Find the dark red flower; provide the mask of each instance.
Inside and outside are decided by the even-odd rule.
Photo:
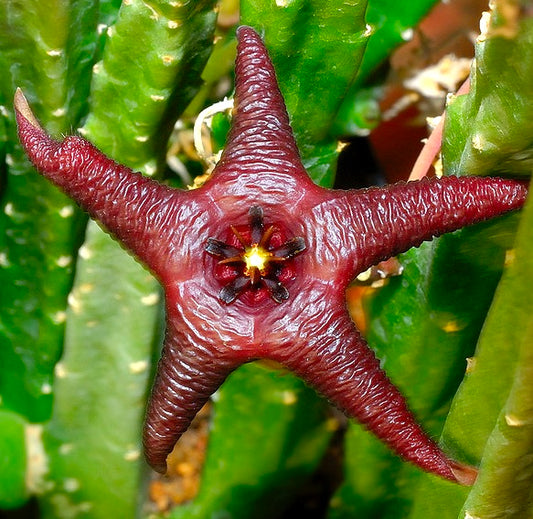
[[[448,459],[423,432],[407,408],[403,397],[387,378],[371,350],[356,329],[346,310],[345,288],[356,275],[380,261],[446,232],[523,206],[527,188],[520,182],[492,178],[452,177],[397,184],[388,187],[354,191],[327,190],[314,185],[302,166],[270,60],[261,40],[251,28],[241,27],[238,31],[239,46],[236,67],[235,113],[226,149],[206,185],[194,191],[173,190],[113,162],[80,137],[69,137],[60,143],[46,136],[19,90],[15,100],[20,139],[37,169],[72,197],[154,272],[165,288],[167,324],[165,344],[147,413],[144,440],[146,459],[158,472],[166,471],[166,457],[198,411],[235,367],[258,358],[272,359],[288,367],[347,414],[358,419],[401,456],[424,469],[467,484],[475,479],[475,470]]]

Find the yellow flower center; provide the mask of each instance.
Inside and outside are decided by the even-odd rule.
[[[250,276],[252,271],[254,268],[258,269],[261,275],[265,275],[266,273],[267,265],[272,255],[269,251],[258,245],[253,245],[253,246],[246,248],[245,252],[242,257],[245,264],[245,268],[244,273],[246,276]]]

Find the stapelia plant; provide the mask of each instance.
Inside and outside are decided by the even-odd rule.
[[[174,229],[186,229],[177,238],[183,244],[189,244],[191,257],[200,257],[204,268],[196,286],[202,286],[202,281],[210,278],[210,292],[192,290],[195,297],[208,294],[209,306],[194,305],[191,307],[183,300],[183,290],[192,289],[178,274],[195,268],[189,265],[182,271],[182,264],[175,268],[184,248],[175,248],[165,268],[157,269],[156,263],[168,253],[168,233],[153,236],[153,243],[162,245],[145,249],[137,231],[144,215],[147,217],[154,206],[135,211],[137,221],[131,224],[135,232],[122,237],[141,248],[141,256],[160,277],[167,289],[167,302],[181,302],[182,316],[174,315],[173,308],[168,312],[170,319],[167,350],[172,349],[176,336],[192,328],[184,326],[178,334],[172,332],[172,321],[179,323],[183,316],[190,316],[189,321],[203,327],[196,336],[188,338],[190,344],[203,345],[207,354],[215,348],[218,355],[202,366],[203,374],[193,384],[186,383],[189,390],[199,390],[202,399],[206,381],[214,382],[211,373],[222,379],[226,370],[232,369],[236,364],[258,357],[272,357],[290,366],[349,412],[358,413],[365,420],[364,412],[341,402],[343,395],[350,394],[349,379],[346,385],[333,385],[329,367],[315,375],[304,364],[316,364],[321,341],[330,333],[333,345],[345,334],[352,344],[359,344],[359,354],[366,358],[371,366],[370,372],[387,385],[381,405],[389,405],[391,395],[399,395],[383,377],[373,356],[364,348],[344,310],[342,287],[355,272],[355,265],[363,257],[359,252],[354,256],[354,248],[350,244],[350,233],[361,232],[362,216],[355,222],[357,203],[370,199],[369,208],[383,207],[383,204],[372,202],[371,196],[379,196],[379,191],[339,197],[339,193],[322,191],[308,182],[297,159],[294,143],[291,137],[282,144],[295,175],[283,172],[277,175],[294,183],[296,191],[307,194],[308,201],[295,203],[296,197],[279,199],[271,191],[274,181],[267,187],[260,180],[252,190],[247,187],[235,195],[235,212],[220,212],[223,218],[214,225],[212,206],[220,208],[228,191],[241,187],[248,174],[253,179],[256,172],[235,159],[235,148],[230,145],[240,142],[234,126],[221,166],[216,171],[212,180],[198,194],[179,194],[149,181],[142,181],[101,156],[91,147],[76,138],[69,138],[62,145],[45,135],[19,94],[18,103],[22,131],[38,140],[45,148],[64,149],[72,144],[79,153],[87,153],[97,163],[113,164],[127,179],[134,178],[133,195],[129,191],[134,207],[138,198],[135,195],[135,185],[151,186],[146,193],[151,192],[158,201],[156,205],[179,198],[182,209],[169,209],[159,214],[183,214],[208,193],[217,193],[210,201],[204,220],[194,219],[198,225],[203,221],[208,223],[196,233],[191,233],[191,218],[188,224]],[[56,369],[57,380],[52,388],[49,372],[41,367],[54,366],[59,350],[51,357],[33,363],[31,351],[25,352],[21,359],[27,367],[26,371],[20,369],[10,348],[2,349],[2,356],[15,368],[8,370],[2,380],[3,407],[1,408],[3,451],[12,453],[2,473],[8,475],[10,486],[3,486],[2,505],[8,507],[20,502],[24,493],[20,494],[19,481],[24,478],[24,443],[19,440],[26,434],[31,457],[30,472],[25,475],[30,485],[28,489],[45,495],[41,500],[42,513],[51,517],[72,516],[109,517],[111,515],[134,516],[137,449],[134,447],[139,434],[128,414],[130,408],[132,417],[142,405],[142,388],[147,366],[147,348],[142,346],[150,343],[151,324],[156,314],[157,291],[143,271],[138,270],[133,262],[128,262],[107,238],[95,226],[90,225],[85,246],[81,250],[77,270],[77,283],[69,298],[66,355]],[[105,39],[107,39],[103,60],[94,68],[90,114],[83,133],[112,156],[135,168],[151,174],[159,166],[153,159],[163,140],[155,135],[166,135],[168,116],[164,108],[170,106],[172,100],[181,107],[192,94],[190,90],[177,88],[177,93],[169,97],[174,72],[182,77],[185,85],[190,74],[190,86],[198,80],[198,73],[203,64],[200,48],[208,49],[213,17],[208,2],[189,12],[187,7],[181,11],[174,3],[156,2],[149,5],[134,1],[125,2],[118,18],[112,3],[103,2],[99,21],[112,27],[98,40],[83,39],[84,30],[76,31],[76,35],[66,35],[58,31],[39,40],[48,42],[41,67],[49,77],[53,67],[55,77],[60,77],[61,64],[54,61],[65,50],[73,65],[68,76],[71,78],[69,99],[72,110],[65,110],[60,99],[32,94],[31,81],[21,80],[21,69],[10,68],[16,75],[14,82],[32,94],[30,103],[39,110],[39,119],[50,117],[54,124],[46,121],[53,134],[70,133],[69,129],[87,109],[83,92],[87,92],[88,82],[79,87],[71,79],[77,77],[73,71],[84,69],[87,73],[92,62],[87,58],[91,54],[97,58]],[[311,471],[323,449],[329,433],[316,426],[322,420],[312,394],[285,375],[283,381],[264,377],[266,370],[255,370],[250,366],[233,376],[218,397],[215,427],[210,441],[210,460],[206,467],[205,488],[203,488],[195,507],[175,512],[176,517],[206,517],[229,510],[246,517],[258,512],[254,502],[261,493],[279,496],[271,491],[283,485],[263,476],[272,470],[273,479],[284,470],[293,477],[295,470]],[[242,2],[242,19],[259,27],[264,23],[269,28],[264,33],[276,62],[286,63],[279,69],[282,85],[289,86],[296,71],[307,78],[316,59],[323,55],[334,56],[318,47],[333,36],[314,39],[314,31],[309,32],[308,37],[288,42],[287,35],[293,31],[299,34],[301,15],[312,12],[312,18],[307,22],[310,28],[316,25],[333,31],[347,31],[355,35],[354,28],[341,25],[351,19],[362,21],[363,3],[358,4],[357,13],[335,18],[339,14],[334,6],[303,12],[297,3],[285,5],[272,15],[261,2]],[[332,504],[332,514],[348,518],[347,510],[355,506],[358,516],[377,517],[375,508],[365,502],[374,499],[374,507],[378,507],[388,516],[401,517],[403,512],[397,503],[386,503],[397,495],[403,504],[412,498],[415,479],[406,479],[396,465],[384,469],[386,456],[369,443],[364,451],[367,440],[352,432],[349,435],[345,488]],[[279,330],[283,329],[284,337],[293,332],[299,317],[294,312],[313,291],[315,284],[304,281],[311,279],[309,266],[317,265],[312,274],[321,273],[323,280],[328,270],[338,276],[323,293],[328,297],[317,299],[322,304],[328,301],[333,310],[321,326],[323,333],[308,333],[303,351],[289,351],[286,356],[279,353],[279,338],[268,337],[269,340],[243,340],[243,331],[225,330],[231,335],[232,342],[208,341],[209,335],[220,328],[203,329],[211,322],[208,318],[201,322],[193,314],[194,307],[212,316],[214,308],[242,323],[247,315],[260,315],[259,309],[270,308],[272,316],[259,322],[254,331],[256,339],[262,336],[257,332],[271,326],[276,315],[292,317],[292,326],[280,319]],[[331,182],[331,161],[335,158],[335,141],[320,129],[332,123],[325,120],[334,111],[334,99],[340,99],[349,74],[342,78],[342,72],[348,70],[340,55],[334,58],[339,73],[333,86],[328,76],[328,102],[321,106],[317,99],[307,104],[299,102],[298,88],[288,88],[287,99],[291,113],[295,114],[293,121],[303,159],[314,179]],[[187,403],[187,394],[172,384],[176,379],[173,373],[167,379],[171,385],[164,384],[165,369],[157,387],[163,392],[159,396],[156,388],[152,415],[156,417],[147,433],[149,458],[162,468],[164,456],[174,440],[176,422],[165,419],[169,427],[161,436],[159,414],[166,404],[172,408],[176,402],[172,400],[176,395]],[[61,334],[61,326],[64,319],[60,303],[71,274],[65,268],[70,252],[60,252],[62,244],[53,238],[47,247],[41,247],[39,254],[53,258],[51,273],[64,281],[53,285],[58,287],[56,303],[48,309],[43,306],[43,312],[53,318],[44,322],[57,340]],[[452,483],[436,483],[423,493],[437,492],[431,499],[420,499],[414,505],[414,513],[426,518],[431,513],[442,514],[444,510],[456,516],[467,491]],[[21,204],[5,204],[6,221],[16,224],[5,236],[14,239],[8,256],[3,250],[0,260],[8,273],[18,264],[18,280],[26,267],[26,259],[19,264],[14,261],[14,254],[21,242]],[[320,219],[296,214],[291,205],[303,208],[306,203],[315,208],[335,209],[343,199],[347,202],[343,211],[338,213],[352,231],[332,220],[332,225],[326,229]],[[453,462],[450,462],[420,432],[407,414],[407,427],[414,427],[420,445],[427,445],[431,452],[435,453],[436,467],[447,478],[452,478],[451,466],[458,474],[465,476],[465,482],[472,474]],[[243,140],[245,145],[257,135],[257,120],[253,111],[246,116],[245,76],[241,73],[237,85],[237,115],[234,124],[250,122],[254,131]],[[401,302],[399,305],[404,311],[398,313],[397,309],[382,314],[403,317],[405,320],[394,323],[395,339],[383,342],[394,346],[402,341],[406,317],[423,315],[425,300],[407,309]],[[410,258],[419,255],[416,265],[426,265],[428,246],[403,259],[406,270],[400,281],[403,287],[412,281],[417,284],[416,295],[424,294],[418,287],[424,286],[425,278],[410,275],[414,263]],[[418,368],[409,372],[415,388],[420,388],[416,381],[427,370],[427,377],[435,380],[445,379],[446,373],[437,373],[449,363],[447,359],[433,364],[429,359],[418,362]],[[71,9],[72,19],[88,28],[98,20],[96,3],[91,3],[92,10],[80,3]],[[27,19],[31,39],[46,26],[45,20],[66,19],[65,13],[46,9],[36,18]],[[80,218],[73,206],[64,198],[59,198],[56,203],[61,218],[57,222],[76,224],[70,228],[75,236],[77,224],[72,218]],[[477,466],[479,453],[472,454],[462,438],[458,449],[457,443],[447,443],[447,451]],[[516,427],[525,421],[521,418],[525,410],[515,408],[504,416],[496,434],[505,433],[505,426]],[[23,48],[25,30],[11,31],[24,17],[15,16],[8,1],[8,15],[3,18],[8,28],[3,34],[17,34]],[[275,127],[266,142],[269,154],[259,154],[257,162],[260,166],[270,165],[269,160],[280,142]],[[117,222],[112,218],[124,210],[123,204],[117,204],[110,212],[104,199],[100,208],[110,228],[117,230]],[[236,394],[240,402],[253,402],[245,428],[241,427],[238,415],[235,415]],[[26,417],[33,421],[46,421],[51,409],[49,396],[55,390],[55,404],[52,419],[46,426],[42,443],[40,426],[27,425]],[[16,153],[7,147],[10,173],[27,168],[18,150]],[[166,39],[169,34],[182,34],[181,46],[190,43],[190,55],[199,57],[188,62],[183,57],[180,46],[172,46],[175,39]],[[379,343],[385,338],[389,322],[385,316],[375,329],[380,331],[371,338],[381,351],[385,347]],[[315,50],[300,61],[283,56],[296,45]],[[495,30],[488,40],[501,38],[503,33],[512,45],[518,39],[518,25],[512,25],[514,32]],[[281,123],[277,130],[288,130],[281,102],[274,102],[274,120]],[[223,164],[236,163],[244,178],[229,180]],[[234,458],[238,464],[213,464],[213,459],[226,449],[233,449],[227,460]],[[359,41],[348,42],[337,50],[346,53],[351,43],[361,50],[367,36],[363,22]],[[150,63],[149,73],[144,73],[142,67],[129,67],[124,63],[124,53],[131,57],[132,61]],[[107,108],[111,99],[124,105],[120,112],[128,117],[116,118]],[[389,254],[408,246],[412,237],[400,233],[401,243],[390,245]],[[21,379],[20,372],[34,384],[29,392],[19,391],[16,381]],[[455,182],[466,187],[472,181],[444,180],[442,193],[450,193]],[[22,175],[10,177],[8,194],[13,197],[13,189],[20,189]],[[385,353],[386,367],[401,381],[396,371],[393,354]],[[19,308],[28,301],[29,292],[12,292]],[[411,451],[393,438],[397,448],[409,456],[419,458],[420,450]],[[8,331],[8,344],[16,344],[10,321],[0,330],[5,335]],[[413,388],[406,387],[410,402],[424,401],[424,391],[413,395]],[[242,45],[260,49],[261,43],[249,34]],[[399,286],[395,281],[382,294],[388,293],[391,303],[402,299],[393,292],[390,298],[390,291]],[[412,326],[411,343],[420,341],[422,327]],[[94,478],[94,467],[110,467],[105,477]],[[317,243],[331,254],[317,263]],[[290,442],[276,450],[277,437],[287,433]],[[99,374],[112,373],[105,384],[105,393],[100,390]],[[267,432],[263,456],[256,448],[262,443],[254,439]],[[404,186],[383,191],[390,198],[407,189]],[[273,454],[287,460],[285,470],[282,464],[271,466]],[[489,494],[497,496],[490,480],[487,482],[482,473],[480,485],[489,485]],[[112,400],[120,403],[120,416],[105,403]],[[426,193],[438,185],[421,185],[413,190]],[[474,509],[479,510],[480,497],[477,498],[474,492],[470,501]],[[13,312],[7,314],[24,324],[24,314]],[[394,478],[399,482],[396,488],[403,488],[403,495],[391,490]],[[266,106],[277,89],[269,84]],[[507,81],[506,88],[520,88],[520,81]],[[271,170],[262,173],[263,181],[276,177]],[[313,413],[299,412],[297,409],[303,405],[314,408]],[[193,406],[198,406],[198,394],[189,393]],[[518,255],[517,272],[524,267],[523,256]],[[271,499],[268,510],[284,507]],[[160,222],[155,218],[155,226],[161,225],[168,230],[170,221]],[[331,364],[338,369],[344,359],[338,357]],[[517,453],[512,449],[503,455],[509,460]],[[370,420],[370,425],[379,430],[380,420]],[[449,316],[445,328],[457,328]],[[427,358],[433,358],[440,346],[433,347]],[[124,91],[119,85],[121,82],[135,86]],[[291,415],[297,417],[291,430],[284,423],[291,423]],[[514,498],[513,507],[520,510],[520,498]],[[321,76],[317,74],[315,87],[320,91]],[[373,17],[380,11],[377,1],[373,6]],[[35,224],[45,229],[47,224],[35,218]],[[43,86],[47,82],[40,79],[40,91],[49,94]],[[475,276],[462,276],[465,286]],[[370,219],[375,230],[379,225],[380,219]],[[499,498],[486,505],[497,509]],[[527,45],[523,44],[520,56],[527,56]],[[56,118],[61,114],[68,114],[66,123]],[[376,319],[380,319],[380,305],[374,308]],[[33,272],[41,272],[42,264],[33,265]],[[509,502],[509,492],[501,492],[504,501]],[[259,61],[271,71],[265,56]],[[297,435],[306,439],[298,445],[294,439]],[[242,498],[235,498],[237,488],[242,488]],[[518,395],[528,391],[517,386],[515,393]],[[431,395],[428,402],[438,401],[438,394]],[[33,328],[20,325],[21,334]],[[421,462],[424,464],[428,460],[422,449]],[[403,27],[391,24],[403,36]],[[520,375],[517,380],[527,380],[527,372]],[[482,82],[479,82],[479,96],[483,98]],[[477,102],[471,112],[475,114],[480,110]],[[248,63],[246,57],[240,54],[240,63]],[[321,311],[318,307],[306,309],[307,312]],[[484,395],[487,384],[476,392]],[[139,34],[151,34],[147,42]],[[39,63],[39,53],[33,53],[36,64]],[[358,475],[363,473],[370,475],[366,481]],[[453,171],[461,174],[465,169],[462,166]],[[251,487],[249,481],[261,481],[261,483]],[[527,71],[527,58],[520,61]],[[395,401],[406,417],[400,400]],[[194,47],[194,42],[204,39],[204,43]],[[315,232],[320,232],[321,240],[314,239]],[[354,403],[367,393],[362,390]],[[280,20],[291,20],[291,28]],[[176,275],[165,277],[165,272],[176,272]],[[266,462],[258,464],[252,460],[260,458]],[[407,208],[412,201],[410,197],[405,198]],[[84,60],[75,59],[79,50]],[[5,56],[15,47],[8,45]],[[402,463],[401,470],[408,471],[409,467]],[[442,257],[442,266],[451,264]],[[344,372],[336,377],[344,382]],[[524,114],[523,110],[513,113],[515,123],[517,113]],[[270,419],[268,414],[260,415],[270,407]],[[483,489],[477,493],[477,497],[485,495]],[[314,122],[305,128],[306,119]],[[376,475],[373,486],[367,484]],[[348,359],[346,373],[351,373]],[[105,285],[106,277],[114,282]],[[193,413],[195,408],[188,407],[187,412]],[[255,445],[253,453],[246,448]],[[476,437],[476,429],[471,432],[471,437]],[[438,428],[430,428],[432,436]],[[255,146],[255,155],[262,147]],[[43,102],[43,108],[39,108],[38,100]],[[508,473],[512,464],[506,462]],[[505,56],[513,55],[508,48]],[[507,167],[498,169],[506,174]],[[393,222],[390,227],[393,232],[396,228]],[[506,365],[512,378],[512,368]],[[390,431],[384,431],[390,441]],[[310,425],[314,432],[304,429]],[[53,115],[46,107],[53,107]],[[224,495],[224,488],[232,488]],[[476,171],[484,170],[477,164]],[[420,200],[428,202],[423,194]],[[345,268],[351,262],[353,269]],[[526,437],[520,441],[527,445]],[[30,376],[30,373],[38,374],[39,377]],[[350,9],[343,3],[342,9]],[[481,143],[479,138],[471,142]],[[331,332],[339,332],[337,338]],[[309,453],[316,452],[314,459]],[[500,187],[506,183],[496,182]],[[335,94],[335,85],[340,88]],[[311,146],[315,140],[319,145]],[[178,389],[173,393],[167,389]],[[523,187],[518,188],[523,195]]]
[[[144,442],[146,459],[157,471],[166,472],[166,458],[199,409],[237,366],[258,358],[268,358],[288,367],[346,413],[360,421],[407,460],[449,479],[471,485],[476,472],[446,458],[415,422],[398,390],[389,382],[373,354],[354,327],[345,308],[344,295],[349,281],[372,265],[435,236],[523,206],[527,191],[523,183],[503,179],[449,177],[362,191],[328,191],[315,186],[307,176],[299,158],[275,75],[262,42],[252,28],[240,27],[236,70],[235,115],[224,153],[205,186],[191,192],[169,189],[110,161],[82,138],[70,137],[61,142],[51,140],[40,127],[20,90],[14,96],[21,141],[35,167],[72,197],[153,271],[165,288],[167,327],[165,344],[146,419]]]

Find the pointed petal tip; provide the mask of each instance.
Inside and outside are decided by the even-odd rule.
[[[14,101],[14,107],[16,111],[17,115],[17,119],[21,117],[34,127],[40,130],[42,130],[41,126],[34,115],[25,96],[23,92],[20,88],[17,88],[15,92]]]
[[[474,467],[456,462],[450,462],[449,467],[453,475],[458,483],[465,486],[472,486],[475,482],[478,474],[478,470]]]
[[[165,462],[164,464],[162,464],[152,465],[152,469],[156,472],[162,475],[166,475],[167,471],[167,466]]]
[[[167,457],[169,453],[160,447],[158,443],[161,439],[161,437],[156,435],[153,426],[145,426],[143,433],[143,445],[144,459],[150,468],[156,472],[163,475],[167,474]]]
[[[247,36],[259,39],[259,35],[255,29],[254,30],[251,26],[243,25],[242,25],[237,28],[236,33],[237,37],[239,40]]]

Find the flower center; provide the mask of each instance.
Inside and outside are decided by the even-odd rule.
[[[249,211],[250,223],[250,230],[241,232],[235,227],[231,226],[230,244],[212,237],[208,239],[204,249],[210,254],[219,258],[215,272],[215,277],[225,284],[219,294],[219,298],[226,304],[232,303],[246,291],[252,291],[259,300],[262,294],[268,293],[276,303],[281,303],[289,298],[289,292],[283,283],[293,278],[294,270],[290,265],[292,258],[306,249],[305,242],[301,237],[293,238],[283,243],[282,238],[274,225],[269,226],[265,231],[263,221],[263,210],[258,206],[252,206]]]
[[[272,258],[272,253],[265,249],[259,245],[254,245],[245,249],[245,252],[242,257],[245,264],[244,274],[249,277],[253,277],[252,269],[257,269],[262,276],[266,275],[267,268],[270,258]]]

